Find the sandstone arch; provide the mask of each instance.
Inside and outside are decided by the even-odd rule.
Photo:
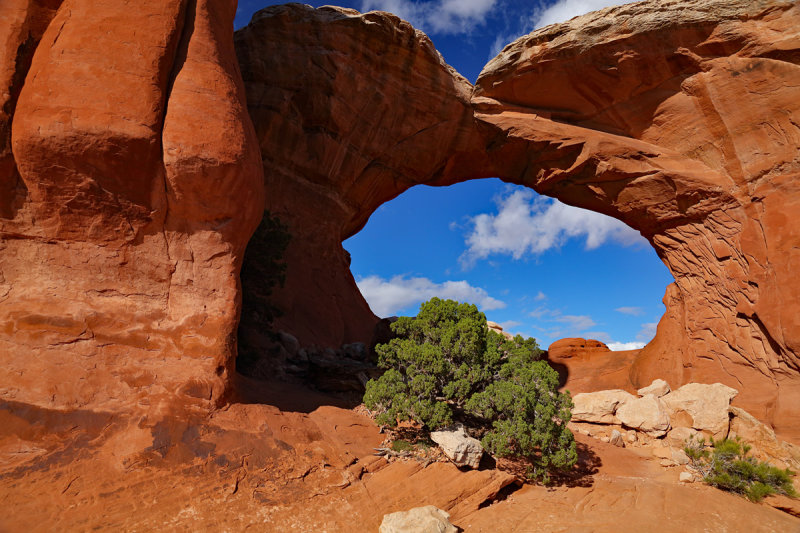
[[[373,210],[415,183],[444,185],[472,178],[498,176],[569,203],[615,216],[642,232],[676,278],[665,294],[666,311],[654,340],[639,355],[630,375],[636,385],[661,376],[676,384],[691,381],[721,381],[741,389],[740,402],[789,437],[798,438],[797,409],[788,399],[800,394],[800,328],[794,306],[800,287],[792,278],[800,243],[796,224],[787,215],[798,202],[800,127],[798,33],[800,10],[793,2],[693,2],[624,5],[547,28],[515,41],[486,66],[474,88],[444,63],[425,36],[392,15],[328,8],[314,10],[297,5],[268,8],[236,35],[236,45],[264,163],[268,209],[288,221],[295,238],[287,257],[291,270],[279,301],[286,313],[279,326],[296,334],[303,343],[329,345],[369,338],[375,320],[355,288],[341,241],[361,228]]]

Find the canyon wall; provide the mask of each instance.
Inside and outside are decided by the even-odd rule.
[[[0,392],[1,399],[55,409],[124,410],[134,408],[156,413],[182,405],[207,409],[224,399],[236,351],[239,290],[238,273],[244,248],[263,211],[263,178],[254,132],[244,104],[243,88],[233,47],[232,24],[237,2],[202,0],[141,0],[134,8],[125,0],[8,1],[0,5],[0,95],[3,99],[0,117]]]

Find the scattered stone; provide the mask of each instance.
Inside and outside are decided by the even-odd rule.
[[[670,427],[670,419],[664,406],[661,400],[652,395],[648,395],[644,397],[633,399],[622,404],[616,411],[616,416],[624,426],[644,432],[655,437],[659,437],[667,433]]]
[[[483,454],[483,449],[480,441],[469,436],[462,424],[458,424],[432,432],[430,436],[433,441],[439,445],[445,454],[452,462],[458,466],[468,466],[473,469],[477,469]]]
[[[637,435],[636,431],[632,430],[630,430],[626,432],[626,438],[628,442],[632,444],[637,442]]]
[[[430,505],[428,506],[414,508],[408,511],[401,511],[385,515],[379,529],[379,533],[457,533],[457,528],[449,522],[449,513]]]
[[[679,465],[686,465],[690,462],[688,455],[681,449],[672,449],[671,456],[672,460]]]
[[[622,434],[618,430],[614,429],[611,434],[610,443],[616,446],[621,447],[625,447],[625,445]]]
[[[625,403],[636,399],[636,397],[625,391],[617,389],[597,392],[576,394],[573,398],[574,407],[572,411],[572,420],[576,422],[588,422],[614,424],[619,422],[615,414],[619,407]]]
[[[640,389],[636,392],[641,396],[645,396],[651,394],[659,398],[667,394],[671,391],[669,384],[665,381],[661,379],[656,379],[648,386]]]
[[[670,430],[670,431],[665,438],[665,442],[672,447],[681,448],[685,447],[690,440],[692,441],[697,440],[699,434],[697,430],[687,427],[677,427]]]
[[[710,384],[689,383],[666,395],[661,399],[666,407],[670,419],[676,427],[687,425],[701,431],[707,431],[716,439],[722,439],[728,435],[729,425],[729,408],[731,400],[738,394],[737,390],[720,383]]]
[[[694,475],[688,472],[681,472],[679,476],[679,481],[683,483],[692,483],[694,480]]]
[[[600,440],[605,443],[609,443],[610,442],[610,438],[607,436],[604,436],[600,437]]]
[[[668,447],[660,446],[653,447],[651,452],[653,456],[662,459],[672,459],[672,449]]]
[[[670,459],[662,459],[659,464],[663,467],[672,467],[677,465],[676,462]]]

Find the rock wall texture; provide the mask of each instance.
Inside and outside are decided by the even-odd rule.
[[[636,387],[661,377],[673,383],[721,381],[741,391],[739,404],[799,438],[800,330],[797,308],[800,286],[793,277],[800,258],[800,225],[790,216],[800,201],[800,66],[800,7],[796,2],[762,1],[636,3],[588,15],[532,33],[505,48],[481,73],[475,91],[476,118],[490,127],[488,148],[498,174],[571,204],[613,215],[643,233],[676,278],[665,294],[666,311],[655,339],[639,355],[629,376]]]
[[[358,291],[349,269],[349,259],[340,242],[358,232],[376,208],[416,184],[449,184],[475,174],[473,167],[486,159],[481,149],[484,143],[475,130],[470,103],[471,85],[443,61],[427,36],[396,16],[380,12],[362,13],[338,7],[312,8],[299,3],[266,8],[256,13],[248,26],[236,33],[235,44],[247,90],[248,105],[261,147],[267,193],[266,208],[288,225],[292,237],[286,255],[288,268],[285,288],[277,293],[275,303],[284,313],[275,326],[289,331],[307,344],[338,347],[345,342],[369,340],[376,320]]]
[[[244,104],[243,86],[232,44],[232,23],[237,2],[202,0],[141,0],[133,10],[126,0],[9,1],[0,4],[0,104],[0,372],[0,398],[55,409],[121,410],[136,407],[156,412],[175,403],[206,408],[223,399],[236,351],[235,329],[238,318],[238,271],[245,245],[263,212],[263,178],[253,129]]]
[[[626,380],[635,388],[662,377],[674,384],[721,381],[742,391],[736,403],[800,439],[798,395],[800,391],[800,323],[796,307],[800,286],[792,277],[800,257],[800,226],[790,216],[798,203],[800,127],[800,9],[794,1],[689,0],[639,3],[608,9],[539,30],[509,45],[485,67],[474,88],[446,66],[425,36],[391,15],[295,5],[263,9],[235,39],[262,154],[268,193],[266,208],[288,221],[295,238],[288,254],[288,279],[279,301],[286,314],[278,326],[296,335],[302,344],[335,344],[368,339],[375,320],[355,288],[340,241],[359,230],[376,207],[417,183],[443,185],[472,178],[498,176],[575,205],[612,215],[642,232],[676,278],[665,294],[666,311],[655,339],[638,356]]]

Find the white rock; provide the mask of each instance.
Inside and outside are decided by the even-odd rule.
[[[698,431],[692,428],[686,427],[678,427],[670,430],[665,439],[666,442],[671,446],[677,448],[682,448],[689,444],[689,441],[696,441],[698,437]]]
[[[664,406],[660,399],[652,395],[648,395],[641,398],[637,398],[626,402],[619,407],[616,412],[616,416],[624,426],[641,431],[655,437],[659,437],[667,433],[670,427],[670,419]]]
[[[449,521],[450,514],[434,506],[428,506],[414,508],[408,511],[397,512],[385,515],[379,529],[379,533],[457,533],[457,529]]]
[[[707,431],[716,439],[724,438],[728,435],[729,423],[729,417],[728,413],[731,400],[738,394],[737,390],[719,383],[710,385],[706,384],[691,383],[685,385],[661,398],[666,408],[673,426],[677,427],[686,426],[702,431]]]
[[[611,434],[610,443],[616,446],[621,447],[625,446],[622,434],[618,430],[614,429]]]
[[[693,481],[693,476],[691,473],[687,472],[681,472],[679,476],[679,481],[683,483],[692,483]]]
[[[590,393],[583,393],[574,395],[573,400],[574,406],[572,412],[572,420],[576,422],[585,422],[615,424],[620,422],[615,415],[619,407],[626,402],[637,399],[631,394],[622,390],[607,390]]]
[[[441,447],[446,456],[458,466],[468,466],[474,469],[478,468],[483,453],[483,449],[480,441],[468,435],[463,425],[457,424],[431,433],[431,439]]]
[[[649,394],[655,395],[657,397],[661,397],[667,394],[671,391],[669,384],[665,381],[661,379],[656,379],[648,386],[640,389],[636,392],[641,396],[645,396]]]

